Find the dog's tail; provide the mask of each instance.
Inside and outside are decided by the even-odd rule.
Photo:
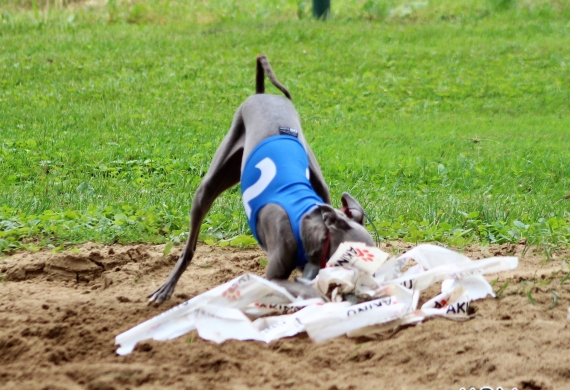
[[[265,74],[269,78],[273,85],[279,89],[290,100],[292,100],[291,96],[288,90],[277,80],[273,71],[265,55],[258,55],[257,58],[256,85],[256,93],[261,94],[265,93]]]

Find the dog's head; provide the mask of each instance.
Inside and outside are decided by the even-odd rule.
[[[326,204],[319,205],[318,208],[304,216],[301,225],[301,235],[308,261],[308,263],[303,271],[303,277],[307,279],[313,279],[317,274],[324,256],[328,259],[338,248],[341,243],[346,242],[361,242],[371,246],[375,245],[371,236],[364,226],[364,211],[360,204],[351,196],[347,193],[343,193],[341,199],[343,206],[339,211]]]

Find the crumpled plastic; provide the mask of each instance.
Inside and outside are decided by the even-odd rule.
[[[117,336],[114,341],[119,347],[116,352],[121,356],[131,353],[138,342],[149,339],[169,340],[194,330],[204,339],[220,343],[229,339],[262,341],[267,343],[305,331],[314,342],[321,342],[343,335],[351,337],[372,336],[405,325],[417,323],[434,316],[461,320],[470,318],[469,306],[472,301],[494,295],[492,288],[482,275],[515,269],[518,264],[518,257],[496,257],[475,261],[452,250],[429,244],[419,245],[400,256],[389,259],[389,255],[378,248],[370,247],[360,243],[342,243],[311,284],[323,294],[323,298],[305,300],[293,297],[282,287],[256,275],[246,274],[195,297]],[[418,309],[421,292],[441,281],[441,294],[428,300]]]

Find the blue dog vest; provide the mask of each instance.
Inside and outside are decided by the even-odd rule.
[[[324,202],[315,192],[309,180],[309,163],[307,154],[302,144],[296,137],[288,135],[278,135],[266,139],[257,145],[248,158],[244,167],[241,179],[242,199],[251,231],[258,242],[263,246],[258,237],[256,226],[258,212],[267,204],[276,204],[280,206],[287,212],[297,245],[297,266],[302,267],[307,263],[305,252],[300,235],[300,223],[303,215]]]

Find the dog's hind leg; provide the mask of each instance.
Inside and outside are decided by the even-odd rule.
[[[331,199],[329,189],[327,185],[324,180],[319,164],[311,149],[307,147],[307,151],[309,162],[310,177],[309,179],[313,188],[317,194],[321,197],[326,204],[331,204]]]
[[[170,298],[179,279],[192,260],[196,247],[201,225],[216,198],[225,190],[239,183],[244,144],[245,130],[241,110],[239,108],[234,117],[230,130],[215,153],[211,165],[203,179],[194,196],[190,215],[191,223],[189,238],[174,268],[163,285],[149,296],[149,302],[160,303]]]

